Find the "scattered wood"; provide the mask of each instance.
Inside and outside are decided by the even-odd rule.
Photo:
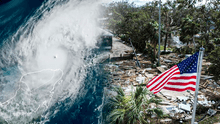
[[[161,73],[165,72],[165,69],[161,67],[156,67]]]

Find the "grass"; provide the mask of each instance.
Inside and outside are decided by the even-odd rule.
[[[160,50],[164,50],[164,45],[160,45]],[[158,44],[156,48],[158,51],[158,46],[159,48]]]
[[[220,123],[220,113],[217,113],[215,116],[211,117],[207,115],[203,120],[198,123],[200,124],[209,124],[218,123],[216,122]],[[199,115],[197,115],[195,119],[197,121],[203,117],[205,115],[203,114]],[[191,120],[189,122],[185,122],[182,124],[191,124]]]
[[[164,50],[164,45],[160,45],[160,50]],[[171,50],[172,51],[174,49],[167,47],[166,50]],[[158,51],[158,46],[159,48],[158,44],[156,48]]]
[[[201,124],[211,124],[219,122],[220,124],[220,113],[216,114],[215,116],[211,117],[210,116],[206,116],[205,119],[198,123]],[[203,115],[198,115],[197,117],[196,115],[196,120],[197,120],[203,117]]]

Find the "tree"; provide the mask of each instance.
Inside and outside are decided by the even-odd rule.
[[[192,43],[193,36],[199,32],[199,24],[195,21],[197,20],[194,20],[192,16],[187,15],[186,18],[183,18],[183,22],[181,26],[180,39],[183,43],[187,43],[187,46],[191,41]]]
[[[148,36],[148,40],[149,39],[151,44],[153,44],[154,52],[154,58],[156,55],[156,47],[158,43],[158,37],[159,39],[158,33],[159,23],[158,25],[157,21],[151,20],[153,21],[149,22],[147,28],[148,26],[147,32],[146,32]],[[161,27],[162,29],[162,26]]]
[[[146,43],[148,39],[147,37],[146,30],[148,29],[147,24],[148,23],[150,19],[149,14],[142,9],[139,9],[135,7],[133,7],[133,4],[124,3],[127,7],[122,10],[117,7],[123,3],[117,3],[114,8],[118,8],[116,9],[112,9],[112,12],[113,14],[110,20],[110,26],[114,32],[117,36],[123,36],[125,41],[130,42],[128,39],[131,38],[131,40],[134,46],[139,52],[143,52],[146,47]]]
[[[220,6],[220,1],[216,0],[213,0],[211,5],[210,6],[214,7],[210,10],[211,12],[209,13],[211,13],[210,17],[212,21],[212,25],[210,26],[213,26],[214,29],[212,29],[212,33],[211,34],[212,38],[216,40],[220,38],[220,10],[219,12],[220,7],[219,4]]]
[[[213,49],[214,51],[214,46],[212,41],[213,41],[219,38],[219,21],[219,17],[220,17],[218,9],[218,5],[216,5],[216,4],[220,3],[215,0],[208,2],[206,0],[206,4],[202,6],[197,8],[196,11],[197,12],[195,17],[197,18],[200,25],[200,37],[198,42],[201,48],[201,46],[204,46],[206,49],[205,53],[210,53]]]
[[[211,20],[211,12],[210,3],[205,3],[207,4],[200,7],[195,11],[197,11],[196,16],[196,17],[199,21],[200,27],[201,40],[205,41],[205,44],[203,45],[207,44],[208,46],[209,42],[210,36],[209,32],[210,34]]]
[[[165,36],[164,47],[164,51],[166,51],[166,49],[168,37],[171,33],[171,29],[172,31],[171,27],[173,22],[171,10],[172,11],[174,12],[175,7],[175,3],[174,5],[171,1],[166,1],[168,2],[164,4],[162,10],[162,18],[164,15],[165,20],[164,18],[164,26],[165,24],[164,30]],[[172,9],[169,9],[170,8]]]
[[[218,0],[214,0],[210,2],[203,6],[195,6],[196,2],[200,1],[202,0],[168,0],[164,5],[163,3],[162,12],[162,30],[161,34],[164,39],[164,50],[166,50],[168,39],[170,37],[173,30],[180,31],[180,40],[188,45],[192,42],[195,34],[200,34],[200,38],[198,38],[200,45],[208,46],[206,50],[209,51],[213,50],[213,45],[209,43],[215,39],[213,38],[219,38],[220,33],[219,28],[220,22],[219,20],[220,14],[219,8],[220,8]],[[145,5],[141,7],[137,7],[133,4],[129,4],[128,2],[120,2],[112,3],[109,7],[112,14],[109,18],[109,28],[118,36],[123,36],[125,41],[129,42],[130,37],[134,46],[139,52],[143,52],[146,48],[146,43],[149,41],[154,48],[154,57],[156,54],[156,49],[158,38],[158,30],[157,26],[158,26],[157,22],[158,18],[158,1],[153,1],[155,2],[150,2]],[[217,27],[213,29],[213,30],[209,27]]]
[[[159,116],[157,117],[161,117],[163,114],[161,110],[157,108],[149,108],[149,104],[151,103],[155,103],[157,104],[161,101],[152,97],[149,99],[145,96],[150,93],[145,89],[139,86],[140,87],[137,87],[135,92],[131,92],[131,94],[130,96],[126,96],[123,91],[121,87],[114,87],[114,91],[118,94],[116,96],[112,96],[109,101],[109,104],[106,105],[112,108],[110,115],[108,117],[110,123],[117,124],[131,124],[138,123],[142,124],[143,123],[147,123],[146,119],[153,113],[155,113]]]
[[[210,66],[208,69],[209,73],[213,75],[214,76],[213,78],[218,84],[218,82],[220,78],[220,63],[219,65],[220,61],[220,47],[216,47],[215,50],[214,50],[209,54],[208,58],[212,64]]]
[[[125,20],[123,22],[121,26],[126,30],[122,33],[128,35],[132,40],[132,42],[135,47],[138,51],[143,52],[146,47],[146,43],[148,39],[147,36],[147,32],[146,34],[148,27],[147,22],[149,22],[149,16],[146,12],[142,11],[138,11],[140,12],[135,12],[129,13],[125,16]]]
[[[120,25],[123,20],[125,15],[126,17],[127,13],[132,12],[138,11],[137,10],[138,8],[133,7],[135,6],[134,3],[131,3],[131,4],[127,2],[114,2],[110,4],[108,8],[109,8],[108,11],[109,13],[107,14],[111,14],[109,16],[109,24],[108,28],[112,30],[114,34],[115,33],[117,35],[119,35],[120,32],[118,32],[118,29],[121,29],[117,26],[121,26]]]

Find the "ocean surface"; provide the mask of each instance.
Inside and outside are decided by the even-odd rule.
[[[104,123],[104,112],[103,108],[105,101],[105,87],[108,82],[108,72],[104,70],[105,65],[101,62],[109,52],[103,51],[102,46],[97,45],[98,40],[100,33],[100,29],[97,23],[97,19],[101,10],[97,9],[101,1],[83,0],[0,0],[0,123],[16,124],[33,123],[60,124],[97,124]]]

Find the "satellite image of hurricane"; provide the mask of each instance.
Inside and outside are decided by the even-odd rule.
[[[99,50],[100,48],[96,45],[99,34],[99,29],[97,25],[97,17],[99,13],[98,6],[101,1],[89,0],[0,0],[0,123],[7,124],[43,123],[52,124],[95,124],[102,123],[103,121],[104,87],[102,84],[107,81],[102,65],[99,60],[103,53]]]

